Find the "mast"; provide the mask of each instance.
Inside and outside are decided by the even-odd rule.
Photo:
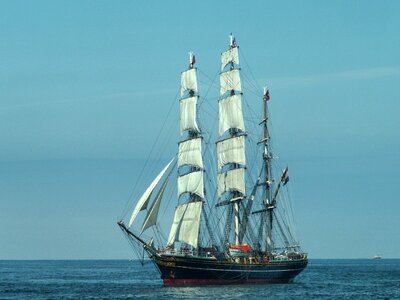
[[[267,206],[267,231],[266,252],[271,254],[273,246],[272,232],[273,214],[272,200],[271,177],[271,168],[270,159],[272,158],[270,154],[269,142],[270,138],[268,130],[268,118],[267,103],[270,98],[269,91],[267,88],[264,88],[263,104],[264,110],[264,117],[263,121],[264,125],[264,135],[263,139],[264,149],[264,153],[263,157],[265,165],[265,177],[266,197],[266,201],[265,205]]]
[[[268,190],[269,188],[269,173],[270,175],[269,168],[269,159],[268,138],[269,138],[267,122],[267,102],[269,99],[269,94],[268,90],[264,87],[264,95],[263,99],[264,109],[264,117],[263,121],[264,125],[264,135],[263,139],[264,147],[264,155],[263,157],[265,165],[265,183],[267,187]]]
[[[198,103],[197,71],[194,66],[195,62],[195,56],[191,50],[189,53],[189,69],[181,73],[181,88],[180,111],[180,127],[181,139],[178,148],[178,198],[184,194],[189,193],[190,197],[189,201],[200,200],[204,198],[203,168],[202,149],[202,140],[201,131],[197,123],[197,101]]]
[[[177,180],[178,200],[181,199],[181,204],[176,207],[174,219],[170,232],[167,245],[172,246],[177,241],[190,245],[194,248],[198,247],[199,226],[204,196],[205,196],[204,187],[203,172],[204,168],[202,154],[202,138],[201,131],[197,123],[197,107],[198,97],[197,71],[194,65],[196,61],[193,52],[189,51],[189,68],[181,74],[180,124],[180,129],[181,139],[178,144],[178,176]],[[184,194],[189,197],[183,198]]]
[[[229,241],[230,230],[233,214],[233,220],[235,232],[235,243],[239,245],[240,237],[240,203],[245,197],[245,168],[246,164],[245,153],[245,128],[243,118],[241,99],[242,94],[239,63],[238,48],[235,37],[231,33],[229,49],[221,54],[220,90],[219,107],[219,139],[217,142],[218,172],[217,176],[218,188],[217,192],[219,199],[226,199],[219,202],[216,206],[229,205],[225,231],[224,244]]]

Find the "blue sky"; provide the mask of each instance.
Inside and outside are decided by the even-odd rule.
[[[289,163],[292,195],[298,232],[304,248],[315,258],[369,257],[378,254],[388,257],[400,257],[399,218],[400,204],[397,188],[400,177],[400,121],[400,3],[396,1],[256,1],[202,2],[123,1],[0,1],[0,259],[91,258],[127,258],[133,255],[115,224],[139,177],[139,173],[179,89],[179,73],[186,68],[188,50],[194,50],[204,83],[217,73],[219,55],[226,47],[228,33],[234,32],[242,51],[242,69],[251,66],[251,73],[260,85],[268,84],[271,91],[271,107],[275,144],[281,160]],[[165,162],[176,150],[174,140],[165,150]]]

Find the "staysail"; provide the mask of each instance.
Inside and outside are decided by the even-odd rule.
[[[153,181],[146,190],[139,200],[137,204],[134,209],[129,222],[128,227],[131,227],[132,224],[136,218],[139,212],[147,208],[147,205],[150,199],[150,197],[154,189],[168,168],[171,164],[173,162],[174,158],[164,167],[164,168]]]
[[[142,233],[148,228],[152,226],[156,225],[158,213],[162,198],[168,182],[170,177],[170,173],[162,185],[152,205],[149,210],[144,222],[142,226],[140,234]]]

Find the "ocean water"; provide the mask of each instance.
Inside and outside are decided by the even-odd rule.
[[[290,284],[269,284],[247,285],[172,287],[163,287],[157,271],[150,261],[142,266],[138,261],[118,260],[24,261],[0,261],[0,299],[216,299],[350,299],[400,299],[400,259],[360,260],[310,260],[308,267]]]

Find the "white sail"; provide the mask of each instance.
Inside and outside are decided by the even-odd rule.
[[[199,226],[200,222],[201,210],[203,201],[198,201],[196,202],[192,202],[180,205],[176,209],[174,219],[170,232],[167,245],[172,246],[176,240],[177,241],[182,242],[192,246],[192,247],[197,248],[198,244]]]
[[[218,168],[222,168],[225,165],[229,163],[236,163],[242,165],[246,165],[245,154],[245,138],[242,134],[241,136],[234,137],[217,142]]]
[[[239,71],[238,69],[234,69],[220,74],[220,96],[224,95],[227,91],[229,91],[233,90],[237,92],[241,92],[241,82],[240,78]]]
[[[191,130],[196,132],[200,132],[196,119],[196,110],[198,97],[194,95],[194,97],[185,98],[180,100],[180,128],[181,136],[185,130]]]
[[[197,69],[193,68],[186,71],[182,72],[181,77],[181,96],[183,96],[184,95],[186,91],[190,91],[191,90],[195,93],[197,93],[198,89],[197,84],[197,79],[196,70]]]
[[[236,94],[231,96],[224,98],[219,101],[219,136],[223,135],[225,131],[231,128],[236,128],[242,130],[244,133],[245,129],[243,118],[242,108],[241,101],[241,94]]]
[[[204,198],[204,190],[203,175],[203,171],[195,171],[182,176],[178,176],[178,197],[179,197],[186,192],[195,194],[202,198]]]
[[[185,212],[187,208],[187,204],[183,204],[176,207],[175,212],[174,218],[171,227],[168,239],[167,246],[170,246],[174,244],[176,235],[178,234],[179,237],[179,227],[183,218]]]
[[[202,169],[203,167],[201,138],[194,138],[179,143],[178,156],[178,167],[180,167],[184,165],[189,165],[198,167]]]
[[[147,207],[148,201],[149,203],[150,196],[156,186],[170,165],[174,159],[172,159],[158,175],[146,190],[139,200],[134,209],[130,219],[128,227],[130,227],[136,218],[139,212]]]
[[[162,198],[166,187],[170,177],[169,175],[165,180],[158,193],[150,209],[149,210],[144,222],[142,226],[140,234],[144,232],[146,229],[154,225],[156,225],[158,213]]]
[[[239,63],[239,59],[238,50],[237,46],[226,51],[221,54],[221,72],[223,71],[226,66],[227,65],[232,62],[238,65]]]
[[[238,168],[236,169],[230,170],[226,172],[218,174],[218,197],[222,195],[224,192],[235,191],[239,192],[244,195],[245,195],[245,183],[244,168]]]

